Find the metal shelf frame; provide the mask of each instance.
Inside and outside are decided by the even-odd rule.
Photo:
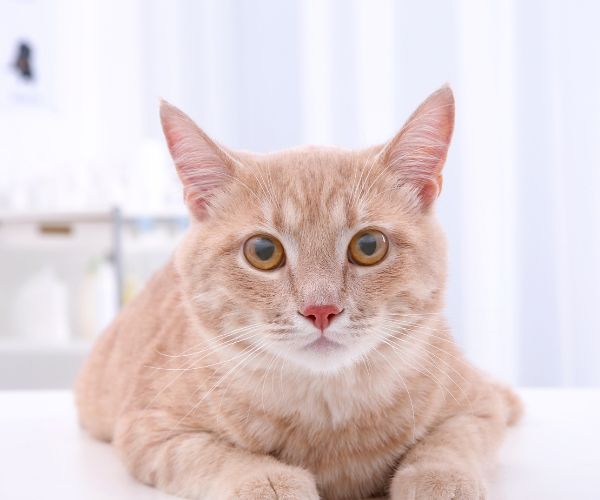
[[[83,212],[46,214],[42,213],[20,214],[0,214],[0,230],[3,226],[18,225],[35,225],[41,229],[45,227],[70,227],[75,224],[103,224],[110,225],[111,235],[111,247],[109,258],[113,265],[117,289],[116,301],[119,308],[123,305],[123,233],[124,227],[141,225],[149,222],[153,224],[176,226],[180,227],[187,224],[188,218],[186,214],[173,213],[167,214],[131,214],[125,215],[119,207],[115,207],[111,210],[103,212]]]

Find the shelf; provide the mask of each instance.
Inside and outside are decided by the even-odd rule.
[[[39,224],[109,224],[114,222],[118,219],[120,223],[135,225],[147,223],[164,224],[180,224],[187,223],[189,218],[186,213],[178,212],[134,213],[121,213],[117,211],[99,211],[97,212],[48,213],[38,213],[34,212],[28,213],[0,213],[0,225]]]
[[[124,213],[117,208],[113,210],[63,213],[0,213],[0,256],[8,265],[3,277],[3,286],[0,290],[0,387],[13,387],[20,379],[14,375],[19,373],[27,380],[26,387],[47,386],[45,381],[28,374],[32,366],[48,366],[47,374],[57,370],[63,375],[46,382],[52,386],[71,380],[76,370],[91,348],[93,340],[76,339],[62,342],[45,341],[41,330],[38,341],[34,338],[33,331],[12,318],[11,311],[23,285],[26,292],[41,286],[63,288],[68,295],[66,302],[56,305],[61,308],[54,313],[66,316],[65,320],[74,336],[82,332],[81,324],[83,314],[96,318],[97,314],[105,315],[105,310],[93,312],[93,308],[107,308],[106,304],[122,305],[124,289],[129,295],[169,258],[188,223],[188,216],[182,212]],[[31,332],[31,339],[17,337],[20,331]],[[22,310],[35,310],[39,301],[32,302],[31,306]],[[87,301],[81,302],[82,292],[86,291]],[[103,267],[101,275],[97,273],[100,261]]]
[[[0,352],[5,353],[29,353],[33,352],[46,353],[72,353],[76,354],[89,352],[95,340],[78,339],[61,342],[55,342],[15,339],[10,337],[0,338]]]
[[[113,219],[113,215],[109,212],[85,212],[63,213],[33,213],[6,213],[0,214],[0,225],[33,224],[44,224],[89,223],[110,223]]]

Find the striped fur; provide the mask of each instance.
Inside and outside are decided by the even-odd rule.
[[[389,144],[359,151],[309,147],[265,155],[231,152],[215,144],[176,108],[163,104],[163,125],[194,221],[174,257],[103,333],[77,381],[77,399],[81,423],[96,438],[113,442],[134,477],[178,496],[201,499],[273,498],[300,499],[346,499],[388,495],[395,499],[484,499],[484,473],[507,426],[517,421],[521,405],[511,391],[495,383],[468,363],[454,344],[442,314],[446,269],[445,241],[435,218],[433,201],[441,188],[441,171],[451,134],[454,108],[451,91],[445,87],[430,97]],[[246,237],[266,232],[280,239],[286,251],[286,266],[269,273],[253,269],[245,262],[241,248]],[[355,233],[365,227],[380,228],[390,239],[389,255],[378,265],[361,268],[347,261],[347,244]],[[320,334],[298,313],[304,305],[338,303],[345,309],[326,332],[343,346],[333,351],[314,351],[305,347]]]

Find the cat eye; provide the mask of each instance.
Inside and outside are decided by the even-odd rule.
[[[283,247],[277,239],[271,236],[265,235],[254,235],[245,242],[243,250],[245,257],[250,264],[257,269],[266,271],[275,269],[283,265],[285,259],[285,255]]]
[[[348,250],[349,260],[356,264],[364,266],[370,266],[379,263],[386,256],[388,249],[388,241],[385,235],[381,232],[373,229],[358,232],[352,239],[349,245]]]

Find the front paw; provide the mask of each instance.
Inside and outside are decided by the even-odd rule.
[[[444,465],[414,464],[399,469],[395,475],[391,485],[390,496],[391,500],[485,500],[486,496],[485,486],[477,474]]]
[[[319,496],[314,477],[307,471],[299,468],[288,466],[275,466],[256,471],[256,473],[240,479],[231,481],[236,484],[222,498],[229,500],[318,500]]]

